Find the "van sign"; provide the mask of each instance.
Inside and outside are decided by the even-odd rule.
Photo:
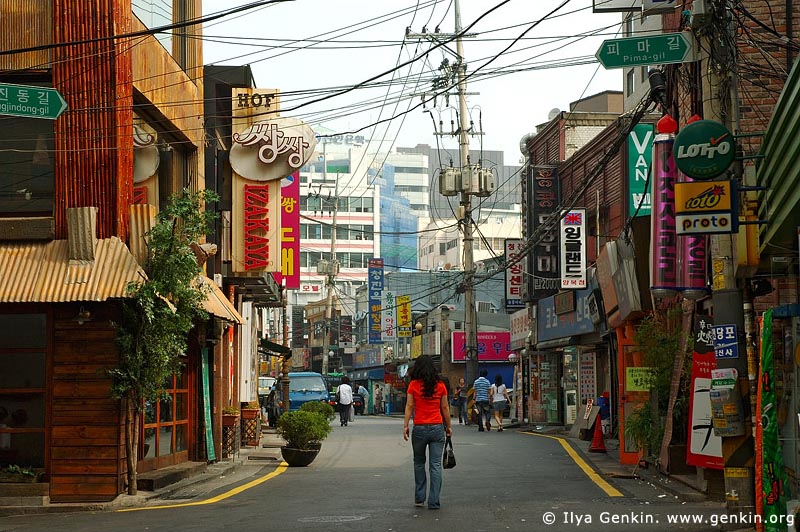
[[[674,148],[674,155],[677,167],[686,175],[694,179],[703,180],[711,179],[724,173],[734,161],[736,151],[732,134],[724,125],[718,122],[709,120],[699,120],[684,127],[675,139]]]

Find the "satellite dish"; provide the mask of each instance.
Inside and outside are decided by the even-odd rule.
[[[548,116],[548,120],[552,120],[558,116],[561,112],[561,110],[557,108],[554,108],[549,111]]]

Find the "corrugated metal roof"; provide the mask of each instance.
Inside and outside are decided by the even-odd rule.
[[[244,320],[233,305],[227,298],[214,281],[205,276],[198,276],[201,285],[205,285],[208,289],[206,292],[206,298],[203,303],[203,307],[208,313],[234,323],[243,324]]]
[[[126,297],[126,285],[132,281],[143,281],[146,277],[127,247],[118,237],[98,240],[95,261],[69,261],[67,240],[57,240],[45,243],[0,244],[0,303],[35,302],[103,301],[113,298]]]

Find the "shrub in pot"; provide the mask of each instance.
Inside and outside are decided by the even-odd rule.
[[[284,459],[290,466],[306,466],[312,462],[321,448],[321,443],[330,433],[332,429],[328,415],[332,416],[332,409],[328,404],[329,412],[320,407],[312,407],[296,411],[284,412],[277,421],[277,433],[286,441],[286,445],[281,448],[281,452]],[[321,411],[313,411],[317,408]]]

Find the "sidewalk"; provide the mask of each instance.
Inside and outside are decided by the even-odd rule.
[[[675,496],[682,501],[691,502],[703,502],[708,500],[708,496],[693,484],[694,478],[682,475],[665,475],[661,473],[652,464],[648,467],[620,464],[619,457],[619,441],[615,439],[604,438],[605,452],[590,452],[591,442],[572,436],[561,427],[535,426],[536,425],[524,426],[514,423],[514,428],[518,430],[546,434],[559,437],[569,442],[572,447],[581,453],[582,457],[590,464],[605,478],[638,479],[649,483]]]
[[[280,449],[284,441],[276,435],[274,429],[264,428],[262,432],[259,447],[242,447],[234,457],[209,464],[193,462],[165,468],[141,476],[155,479],[153,483],[157,487],[150,491],[139,489],[137,495],[120,494],[113,501],[94,503],[49,503],[45,497],[0,497],[0,517],[15,515],[96,511],[110,511],[127,508],[142,507],[160,500],[177,502],[239,482],[255,474],[265,467],[277,467],[282,461]]]

